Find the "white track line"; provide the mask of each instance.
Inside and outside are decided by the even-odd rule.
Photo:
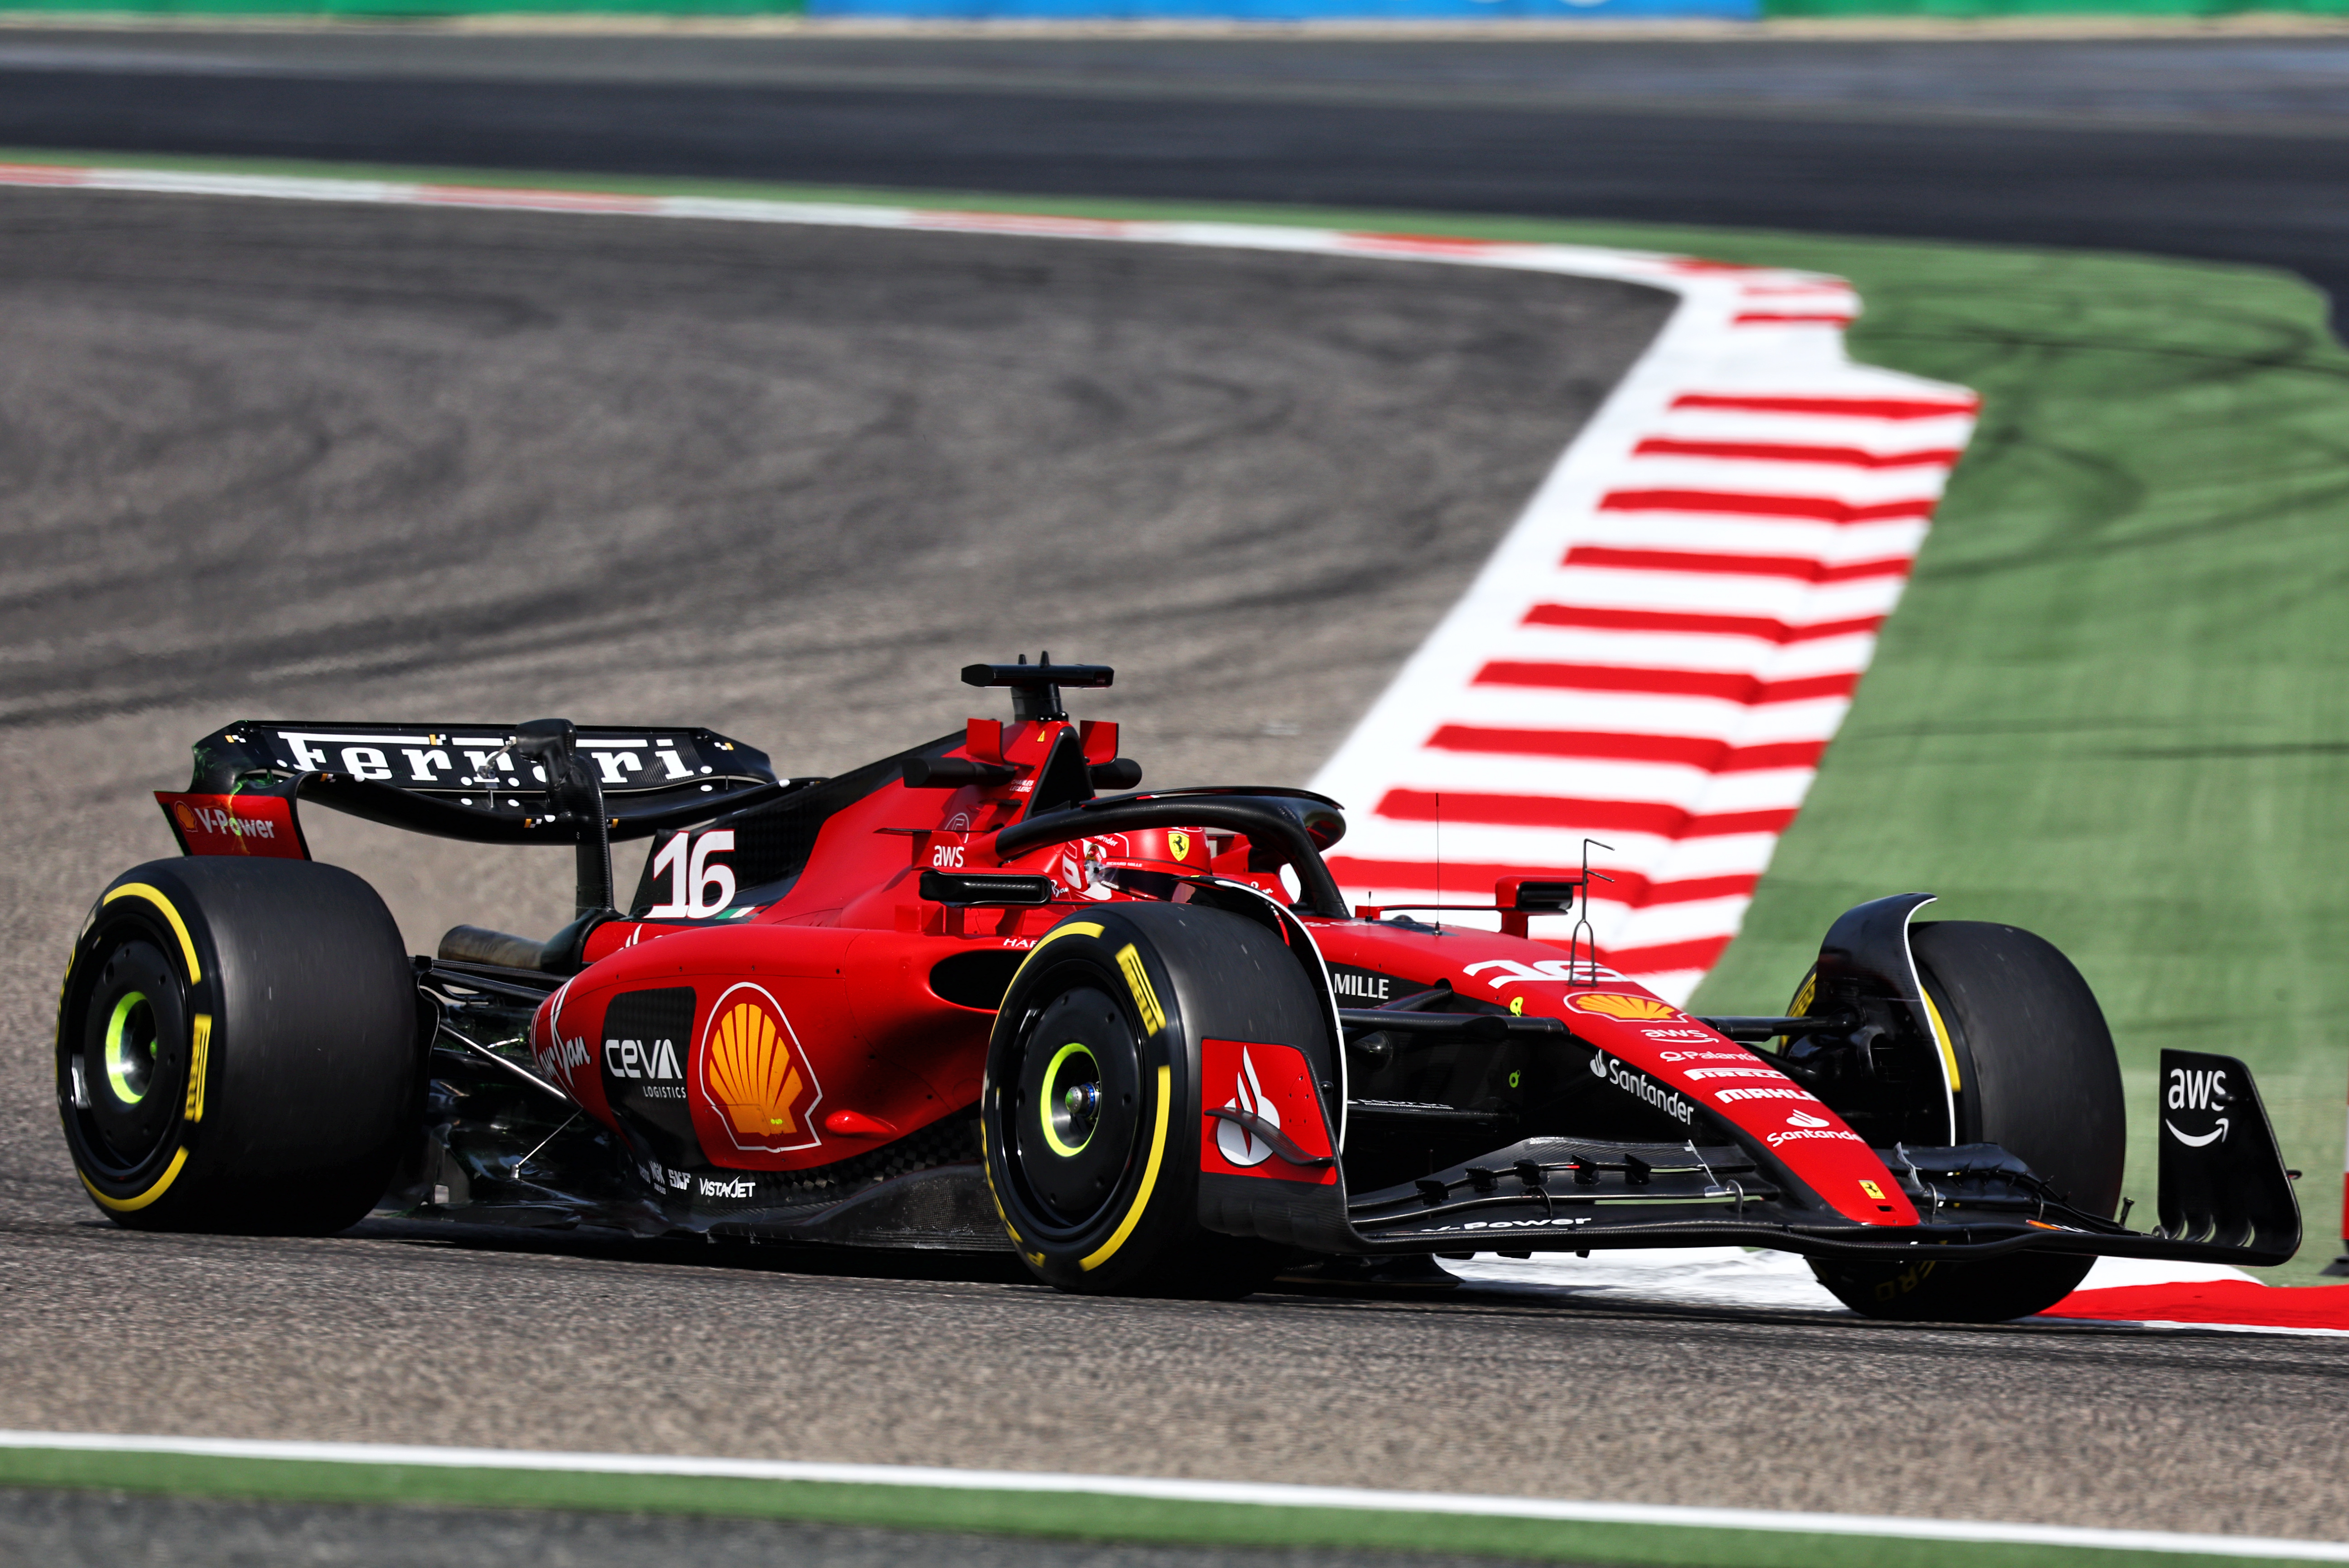
[[[2349,1544],[2274,1538],[1860,1515],[1566,1501],[1330,1487],[903,1466],[322,1442],[0,1431],[0,1449],[204,1457],[233,1459],[471,1469],[731,1479],[968,1490],[1068,1494],[1276,1508],[1335,1510],[2043,1546],[2349,1563]]]
[[[1235,223],[1121,221],[880,206],[39,164],[0,165],[0,185],[994,234],[1329,254],[1524,270],[1640,283],[1679,295],[1681,306],[1571,444],[1464,597],[1312,782],[1349,806],[1354,830],[1331,866],[1357,899],[1488,899],[1495,868],[1561,869],[1578,865],[1584,836],[1615,846],[1599,863],[1619,879],[1591,909],[1599,940],[1612,962],[1671,1000],[1682,1002],[1737,931],[1754,887],[1841,720],[1973,421],[1971,391],[1848,361],[1842,337],[1860,302],[1840,278],[1617,250]],[[1760,782],[1745,772],[1755,746],[1776,747],[1776,777]],[[1562,940],[1569,922],[1551,920],[1538,933]]]

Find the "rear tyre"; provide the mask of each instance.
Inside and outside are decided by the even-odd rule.
[[[1918,925],[1911,930],[1911,951],[1959,1066],[1958,1142],[1993,1142],[2021,1158],[2075,1208],[2110,1217],[2118,1203],[2126,1151],[2126,1114],[2116,1055],[2105,1019],[2086,981],[2056,948],[2030,932],[2002,924],[1950,921]],[[2029,1315],[2054,1305],[2077,1286],[2094,1262],[2090,1257],[2027,1252],[1982,1262],[1883,1264],[1813,1261],[1814,1273],[1846,1305],[1868,1316],[1906,1321],[1995,1322]]]
[[[119,877],[101,897],[77,944],[61,998],[56,1044],[57,1090],[68,1150],[90,1196],[119,1225],[148,1230],[326,1234],[348,1227],[381,1197],[415,1112],[422,1056],[417,990],[397,927],[374,889],[345,870],[305,861],[197,857],[149,863]]]
[[[1133,903],[1071,917],[1040,940],[1006,992],[992,1039],[979,1110],[988,1182],[1009,1232],[1031,1272],[1067,1292],[1238,1299],[1268,1283],[1293,1254],[1286,1248],[1207,1231],[1199,1224],[1198,1039],[1212,1033],[1245,1039],[1308,1039],[1323,1029],[1317,1000],[1278,934],[1235,913],[1202,907]]]

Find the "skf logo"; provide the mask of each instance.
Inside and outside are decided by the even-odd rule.
[[[822,1097],[821,1089],[780,1005],[761,987],[743,982],[725,992],[712,1010],[699,1056],[702,1096],[718,1115],[733,1147],[745,1151],[780,1152],[813,1147],[821,1142],[813,1114]]]
[[[1568,1007],[1581,1012],[1630,1022],[1669,1021],[1679,1018],[1678,1011],[1668,1004],[1653,998],[1617,993],[1598,992],[1575,995],[1568,999]]]

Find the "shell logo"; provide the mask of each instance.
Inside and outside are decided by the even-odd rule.
[[[730,1138],[738,1150],[776,1152],[815,1147],[820,1141],[813,1115],[823,1093],[778,1002],[760,986],[740,983],[724,993],[712,1011],[699,1054],[701,1085],[705,1098],[719,1116]]]
[[[1568,998],[1568,1006],[1578,1012],[1630,1022],[1645,1022],[1671,1020],[1680,1016],[1678,1011],[1669,1004],[1652,998],[1617,993],[1585,993]]]
[[[199,828],[198,820],[191,807],[185,802],[174,803],[173,811],[177,821],[183,831],[193,832]]]

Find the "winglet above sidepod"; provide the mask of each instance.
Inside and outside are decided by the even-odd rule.
[[[2160,1057],[2158,1206],[2161,1236],[2259,1253],[2254,1262],[2283,1262],[2296,1252],[2302,1235],[2301,1218],[2280,1150],[2251,1074],[2240,1061],[2223,1055],[2165,1049]]]

